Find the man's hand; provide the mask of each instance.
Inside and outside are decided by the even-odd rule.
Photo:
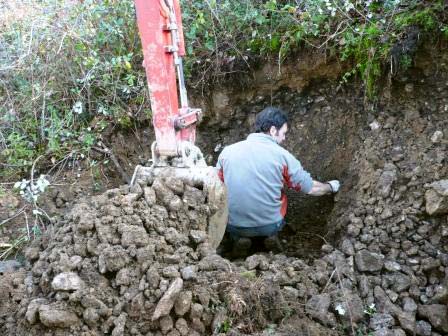
[[[340,182],[337,180],[332,180],[327,182],[330,186],[332,190],[333,193],[337,193],[340,187]]]
[[[339,190],[340,184],[338,180],[333,180],[326,182],[323,183],[318,181],[313,180],[313,185],[308,195],[315,196],[320,196],[335,193]]]

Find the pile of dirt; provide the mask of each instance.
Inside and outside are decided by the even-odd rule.
[[[25,254],[30,264],[28,271],[22,270],[19,277],[7,275],[2,278],[4,296],[1,306],[1,330],[3,334],[93,335],[108,333],[115,335],[201,335],[227,331],[232,327],[240,331],[254,333],[297,312],[304,312],[304,304],[310,292],[319,293],[319,285],[325,285],[306,264],[297,259],[271,255],[255,255],[240,263],[232,263],[216,254],[207,241],[207,221],[214,211],[208,206],[205,194],[199,186],[189,185],[176,178],[157,178],[146,185],[137,186],[130,191],[127,187],[110,190],[104,194],[86,199],[74,206],[64,219],[56,224],[53,234],[40,241],[41,245],[28,248]],[[311,323],[318,333],[322,326]],[[319,312],[309,308],[318,316]],[[334,319],[328,323],[335,325]]]

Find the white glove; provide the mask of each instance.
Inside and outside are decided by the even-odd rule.
[[[330,186],[332,190],[333,193],[339,192],[338,191],[340,187],[340,182],[337,180],[332,180],[327,182]]]

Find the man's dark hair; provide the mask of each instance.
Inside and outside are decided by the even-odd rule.
[[[255,133],[264,133],[269,132],[270,128],[274,125],[279,130],[288,120],[286,114],[284,111],[278,108],[270,106],[264,109],[256,116],[255,125]]]

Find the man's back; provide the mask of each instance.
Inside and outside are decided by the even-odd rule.
[[[303,170],[299,162],[287,151],[276,143],[269,135],[261,133],[252,133],[246,140],[236,143],[225,148],[219,157],[217,167],[222,170],[224,181],[228,189],[229,211],[229,225],[247,228],[273,224],[281,221],[286,213],[286,198],[282,191],[285,186],[308,192],[312,186],[312,180],[309,174]]]

